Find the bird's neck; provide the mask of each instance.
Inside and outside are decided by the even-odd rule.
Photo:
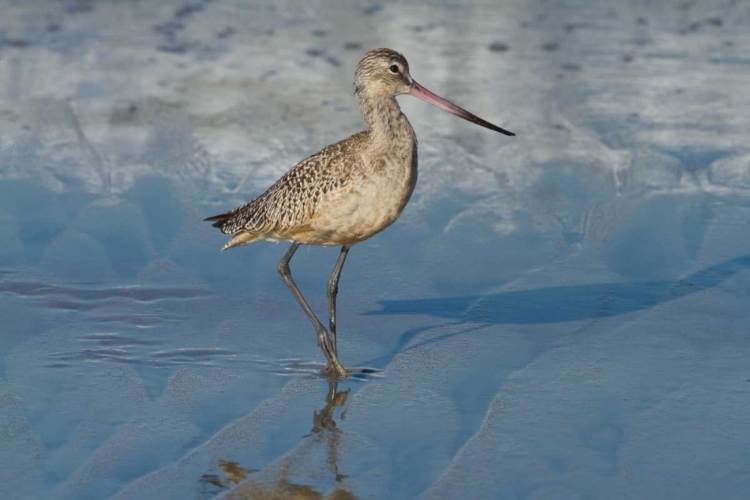
[[[401,110],[394,96],[387,96],[371,98],[358,95],[358,101],[366,122],[367,122],[373,143],[387,145],[402,143],[415,140],[414,132],[408,120]]]

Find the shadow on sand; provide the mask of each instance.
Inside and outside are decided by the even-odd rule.
[[[625,283],[604,283],[553,287],[478,295],[408,300],[392,300],[380,301],[381,310],[365,313],[369,315],[424,315],[455,320],[460,323],[503,324],[537,324],[558,323],[615,316],[646,309],[715,287],[744,269],[750,268],[750,254],[710,266],[675,281],[652,281]]]
[[[381,310],[364,313],[368,315],[422,315],[452,320],[463,328],[412,344],[414,338],[439,326],[434,324],[409,329],[402,334],[398,342],[388,354],[365,362],[370,366],[384,368],[401,352],[458,335],[463,335],[482,328],[487,325],[536,325],[600,319],[649,309],[661,304],[716,287],[744,269],[750,268],[750,254],[725,261],[705,268],[683,278],[673,281],[650,281],[626,283],[604,283],[543,288],[478,295],[408,300],[380,300]]]

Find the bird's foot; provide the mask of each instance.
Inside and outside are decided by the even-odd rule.
[[[337,359],[329,360],[328,364],[321,370],[322,375],[327,376],[337,375],[345,378],[349,378],[348,372],[346,370]]]
[[[337,357],[335,344],[332,341],[327,331],[321,327],[318,331],[318,345],[324,353],[328,360],[328,364],[322,371],[323,376],[335,373],[345,378],[348,378],[348,374],[344,367],[342,366]]]

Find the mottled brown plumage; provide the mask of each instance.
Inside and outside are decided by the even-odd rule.
[[[327,147],[296,165],[264,193],[250,202],[227,213],[207,218],[224,233],[234,235],[223,249],[250,244],[260,240],[292,242],[292,246],[279,265],[279,272],[316,328],[319,344],[329,360],[328,369],[345,376],[346,372],[336,356],[335,303],[339,275],[350,246],[369,238],[391,225],[404,209],[413,192],[417,179],[417,139],[411,126],[394,98],[401,94],[410,94],[470,121],[507,135],[513,134],[481,119],[429,92],[411,78],[408,63],[402,55],[390,49],[376,49],[367,53],[359,63],[355,73],[355,96],[369,128]],[[330,335],[325,329],[309,307],[294,283],[288,268],[289,261],[300,244],[329,246],[342,244],[342,251],[328,285]]]
[[[395,100],[395,91],[407,90],[404,76],[386,74],[383,82],[372,78],[384,64],[399,64],[408,72],[408,65],[402,55],[388,49],[378,49],[367,54],[358,67],[355,78],[355,93],[369,126],[366,130],[327,147],[296,165],[264,193],[249,203],[224,215],[218,216],[215,224],[223,233],[235,235],[223,249],[248,244],[260,240],[289,241],[315,245],[334,245],[353,244],[368,238],[390,225],[402,211],[413,191],[417,176],[416,135]],[[396,189],[396,196],[384,197],[382,189]],[[357,220],[349,224],[338,217],[352,217]],[[390,200],[390,206],[383,205]]]

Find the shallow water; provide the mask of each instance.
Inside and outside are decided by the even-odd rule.
[[[5,1],[0,26],[0,480],[3,498],[335,498],[743,498],[750,489],[750,329],[750,86],[750,10],[746,2],[668,2],[630,7],[617,2],[428,2],[400,5],[371,2],[242,2],[235,0],[173,2]],[[367,49],[387,45],[407,55],[413,76],[428,88],[519,134],[510,139],[468,124],[423,103],[400,98],[420,139],[420,181],[412,201],[394,227],[352,250],[343,273],[339,303],[339,356],[358,376],[335,386],[316,374],[323,362],[313,330],[274,270],[286,247],[265,243],[221,254],[225,238],[200,220],[255,197],[298,160],[363,127],[350,88],[355,64]],[[339,252],[305,247],[291,263],[295,279],[320,315],[325,312],[325,282]]]

